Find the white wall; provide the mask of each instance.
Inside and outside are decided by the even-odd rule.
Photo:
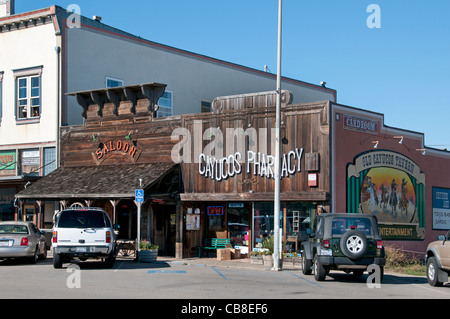
[[[182,53],[175,49],[169,49],[163,46],[153,45],[144,40],[140,41],[121,35],[104,32],[83,25],[82,28],[65,29],[66,39],[65,53],[68,63],[65,75],[67,83],[66,92],[72,92],[90,90],[105,87],[105,77],[108,76],[124,80],[126,85],[154,82],[167,83],[167,90],[173,92],[174,115],[200,112],[202,100],[212,102],[215,97],[222,96],[276,90],[276,79],[250,70],[242,67],[230,67],[226,62],[222,62],[186,52]],[[292,91],[294,98],[293,103],[299,103],[322,100],[335,100],[332,92],[300,85],[290,82],[282,82],[282,88]],[[75,101],[73,97],[68,97],[67,114],[70,119],[68,124],[81,124],[81,108]]]
[[[39,143],[55,141],[56,137],[56,113],[57,97],[56,93],[57,77],[57,70],[56,53],[54,49],[56,42],[55,32],[53,24],[46,24],[23,29],[0,33],[0,71],[4,71],[3,78],[3,90],[2,117],[0,125],[0,146],[3,148],[13,144],[20,144]],[[16,101],[15,82],[13,70],[35,67],[43,66],[42,70],[41,85],[41,114],[39,122],[33,124],[19,125],[15,115]]]

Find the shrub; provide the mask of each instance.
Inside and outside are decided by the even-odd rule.
[[[398,247],[394,246],[385,246],[386,259],[386,263],[385,267],[393,271],[406,273],[412,275],[424,275],[425,271],[425,267],[423,261],[411,254]]]
[[[146,250],[159,249],[159,246],[157,245],[152,244],[150,241],[144,240],[139,242],[139,249],[142,250]]]
[[[269,251],[268,255],[269,254],[273,254],[274,250],[274,236],[268,236],[262,243],[262,248],[268,249]]]

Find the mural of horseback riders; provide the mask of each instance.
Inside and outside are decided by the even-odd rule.
[[[380,222],[394,222],[409,223],[417,219],[415,206],[416,200],[415,191],[413,187],[409,176],[405,172],[392,168],[382,167],[371,169],[367,174],[361,186],[361,209],[363,213],[376,215]],[[401,181],[400,185],[397,181]]]
[[[372,215],[377,217],[383,238],[404,240],[409,239],[413,240],[424,239],[425,235],[425,173],[421,171],[420,166],[409,158],[400,153],[387,150],[375,150],[362,153],[354,157],[353,162],[347,165],[347,213]]]

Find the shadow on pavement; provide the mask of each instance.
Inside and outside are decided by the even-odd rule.
[[[423,284],[428,283],[426,278],[417,276],[411,276],[399,274],[393,274],[387,273],[389,274],[385,274],[381,284],[392,284],[399,285],[406,284],[404,285],[415,284]],[[336,272],[337,273],[329,273],[327,277],[328,280],[333,280],[341,282],[357,283],[361,283],[366,284],[369,279],[370,281],[369,275],[366,274],[360,277],[356,277],[351,274],[340,273]]]

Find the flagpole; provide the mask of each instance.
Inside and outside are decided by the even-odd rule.
[[[277,92],[276,111],[275,136],[275,165],[274,169],[275,173],[274,208],[274,251],[273,255],[274,263],[273,270],[277,271],[280,270],[280,204],[280,188],[281,184],[280,167],[280,158],[281,154],[280,145],[280,135],[281,101],[281,60],[282,26],[282,0],[279,0],[278,13],[278,35],[277,58],[277,73],[276,94]]]

